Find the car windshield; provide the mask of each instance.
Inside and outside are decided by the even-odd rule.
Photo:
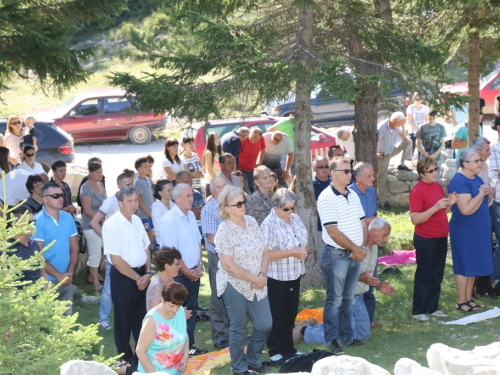
[[[480,80],[480,90],[484,89],[497,74],[498,76],[499,72],[496,70],[494,70],[486,76],[484,77]]]
[[[74,96],[68,100],[64,103],[54,108],[54,112],[63,113],[65,113],[69,111],[78,101],[79,100],[77,96]]]

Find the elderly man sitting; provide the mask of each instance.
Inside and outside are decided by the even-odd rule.
[[[391,285],[386,282],[382,282],[376,277],[372,275],[374,271],[378,257],[378,246],[383,247],[388,241],[391,230],[390,224],[384,219],[376,217],[372,221],[368,228],[369,234],[366,251],[367,255],[362,262],[355,293],[355,301],[352,309],[355,331],[355,340],[348,346],[364,344],[360,340],[367,339],[370,335],[370,321],[368,313],[363,300],[364,293],[368,291],[369,286],[373,286],[386,295],[393,295],[395,290]],[[318,324],[314,322],[301,321],[293,330],[294,345],[303,340],[307,343],[315,343],[327,345],[324,337],[323,324]],[[308,325],[312,323],[314,326]]]

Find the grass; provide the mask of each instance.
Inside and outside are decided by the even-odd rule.
[[[408,265],[399,268],[403,274],[383,278],[396,288],[395,296],[387,297],[376,291],[376,296],[378,300],[375,315],[376,321],[388,324],[386,328],[373,330],[371,337],[366,340],[364,346],[346,349],[346,354],[363,358],[393,373],[394,365],[399,358],[408,357],[427,367],[426,352],[432,343],[441,343],[463,350],[469,350],[480,345],[486,345],[495,341],[500,341],[500,334],[497,320],[490,320],[466,326],[450,326],[439,324],[436,320],[426,323],[417,323],[411,316],[413,285],[413,277],[416,265]],[[452,271],[451,257],[447,260],[440,301],[440,309],[454,319],[465,317],[465,313],[455,310],[456,295],[454,277]],[[301,295],[299,309],[323,307],[326,289],[322,286],[317,288],[308,290]],[[211,343],[210,322],[197,322],[195,337],[197,347],[215,351]],[[97,323],[99,306],[82,306],[76,298],[74,311],[79,313],[78,322],[84,324]],[[113,331],[100,331],[104,353],[108,357],[116,356],[116,351],[113,338]],[[201,286],[199,304],[203,306],[209,306],[210,292],[207,275],[203,275]],[[321,345],[311,345],[302,343],[295,347],[302,352],[311,352],[314,348],[327,349]],[[488,297],[478,297],[477,301],[485,306],[484,310],[492,307],[497,303]],[[231,373],[230,364],[212,371],[212,375],[226,375]],[[84,294],[95,295],[90,286],[84,286]],[[268,355],[263,353],[262,359],[267,361]],[[80,286],[85,283],[83,278],[78,281]],[[379,273],[385,268],[381,266]],[[94,353],[99,352],[97,346]]]

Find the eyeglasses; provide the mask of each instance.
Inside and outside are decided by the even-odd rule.
[[[341,169],[339,170],[333,170],[336,171],[340,171],[347,175],[347,174],[351,174],[354,172],[350,169]]]
[[[416,97],[415,99],[414,97],[414,101],[420,101],[423,99],[421,98]]]
[[[319,169],[327,169],[330,167],[327,165],[323,165],[325,166],[317,166],[314,168]]]
[[[295,211],[296,207],[297,206],[292,206],[294,207],[287,208],[283,208],[281,209],[285,212],[287,212],[291,210],[291,211]]]
[[[54,199],[56,199],[63,198],[63,194],[62,193],[58,193],[56,194],[52,194],[44,195],[44,197],[50,197]]]
[[[178,262],[170,264],[170,266],[178,266],[176,267],[180,266],[180,262]]]
[[[34,157],[35,155],[35,153],[31,154],[25,154],[25,157]]]
[[[463,162],[474,163],[480,163],[481,161],[481,159],[477,159],[475,160],[465,161]]]
[[[16,122],[11,122],[11,125],[20,125],[21,123],[21,121],[14,121]]]
[[[233,205],[226,205],[232,207],[240,208],[244,205],[246,205],[246,201],[240,201],[235,204]]]
[[[426,173],[431,174],[438,171],[438,167],[436,167],[436,168],[425,171],[423,172]]]

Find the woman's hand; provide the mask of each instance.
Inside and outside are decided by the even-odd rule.
[[[186,319],[189,320],[192,316],[192,311],[187,309],[188,308],[184,307],[185,315],[186,315]]]
[[[438,211],[442,209],[446,209],[450,204],[450,200],[447,198],[442,198],[436,202],[434,206],[436,209]]]
[[[295,250],[294,248],[294,253],[293,257],[294,257],[300,260],[304,260],[307,258],[308,254],[306,248],[296,248]]]
[[[454,193],[448,194],[449,206],[451,206],[457,202],[458,200],[458,196],[456,192],[452,192]]]
[[[267,277],[266,277],[260,273],[259,273],[256,277],[255,281],[251,284],[251,288],[254,289],[263,289],[264,287],[267,283]]]
[[[486,184],[484,184],[479,187],[479,192],[483,192],[485,196],[486,195],[490,195],[491,194],[491,190],[489,186]]]

